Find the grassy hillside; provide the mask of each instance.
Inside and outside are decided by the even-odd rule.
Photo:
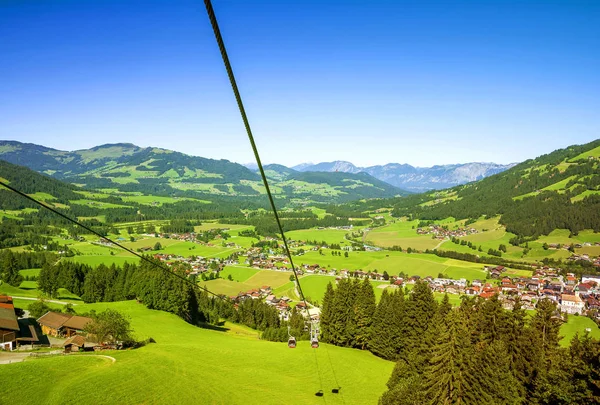
[[[454,217],[458,219],[477,219],[484,215],[492,217],[500,214],[500,224],[504,225],[507,231],[523,237],[535,237],[546,235],[556,229],[569,229],[573,235],[585,229],[600,231],[600,153],[600,139],[587,144],[573,146],[523,162],[506,171],[473,183],[440,192],[432,192],[405,198],[394,202],[395,208],[393,212],[395,216],[411,216],[412,218],[439,219]]]
[[[272,343],[259,340],[254,332],[234,325],[227,331],[206,330],[189,325],[173,315],[148,309],[133,302],[81,305],[76,310],[113,308],[124,312],[130,316],[134,330],[139,339],[153,337],[157,342],[136,350],[101,353],[114,357],[116,362],[104,358],[82,355],[36,359],[0,367],[0,377],[13,383],[0,385],[1,403],[40,404],[90,403],[147,404],[171,403],[256,404],[313,404],[318,403],[375,404],[385,389],[385,385],[393,367],[393,363],[379,359],[368,352],[323,345],[315,351],[309,347],[308,342],[300,342],[296,349],[289,349],[285,343]],[[329,357],[342,390],[337,397],[329,391],[336,385]],[[326,395],[320,399],[313,394],[322,387]]]
[[[256,197],[265,193],[260,176],[242,165],[224,160],[205,159],[159,148],[142,148],[129,144],[109,144],[72,152],[59,151],[41,146],[9,141],[0,141],[0,158],[13,163],[27,166],[34,170],[92,189],[102,189],[109,194],[116,190],[122,193],[139,193],[170,197],[174,195],[183,197],[222,196],[235,196]],[[356,175],[343,173],[299,173],[278,165],[267,166],[267,173],[272,181],[272,192],[281,197],[318,202],[340,202],[359,199],[389,197],[406,194],[401,190],[364,173]]]

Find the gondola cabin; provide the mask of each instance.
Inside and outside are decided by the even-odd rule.
[[[289,337],[288,342],[288,347],[291,348],[295,348],[296,346],[296,341],[295,337]]]

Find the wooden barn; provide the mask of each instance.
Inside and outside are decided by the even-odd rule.
[[[16,348],[17,335],[20,329],[14,308],[12,298],[7,296],[0,296],[0,350],[12,350]]]
[[[92,320],[91,318],[56,312],[49,311],[37,320],[41,327],[43,333],[49,335],[57,337],[70,337],[82,333],[86,325]]]

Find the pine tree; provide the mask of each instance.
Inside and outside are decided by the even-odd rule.
[[[429,287],[428,284],[418,281],[415,285],[405,303],[405,320],[402,333],[403,337],[403,344],[401,350],[401,354],[407,352],[423,345],[424,341],[424,337],[432,324],[432,321],[437,311],[437,304]]]
[[[468,331],[459,312],[452,311],[448,316],[446,327],[439,337],[437,343],[432,350],[432,357],[424,375],[423,387],[428,403],[433,404],[462,404],[467,405],[472,404],[489,403],[489,395],[477,389],[470,363],[472,352],[471,344],[468,337]]]
[[[391,313],[391,302],[392,298],[385,288],[374,313],[372,325],[371,338],[369,345],[369,349],[376,355],[386,359],[393,359],[395,355],[392,342],[393,342],[391,332],[387,323],[388,317],[387,315]]]
[[[348,346],[352,345],[356,328],[354,313],[354,307],[357,289],[358,284],[354,281],[349,279],[340,279],[334,295],[333,303],[331,307],[331,314],[328,332],[328,341],[339,346]]]
[[[499,340],[490,344],[484,343],[479,344],[476,348],[476,352],[472,359],[473,363],[473,368],[472,372],[475,382],[474,387],[478,391],[478,395],[481,399],[488,398],[484,403],[489,403],[501,405],[518,404],[523,401],[519,382],[511,369],[511,359],[503,342]]]
[[[0,271],[0,279],[5,282],[15,287],[19,286],[23,279],[19,272],[19,269],[17,261],[12,251],[8,251],[8,253],[4,257]]]
[[[443,318],[445,318],[448,313],[452,310],[452,306],[449,301],[449,297],[447,293],[443,297],[442,301],[439,306],[438,310],[438,314]]]
[[[376,302],[373,287],[369,280],[365,278],[362,283],[356,285],[357,290],[354,308],[354,323],[356,327],[354,335],[354,346],[364,350],[368,344],[371,336],[373,315],[376,308]]]
[[[331,283],[328,283],[323,299],[321,308],[320,319],[321,336],[320,337],[322,341],[333,343],[331,339],[331,332],[333,316],[333,312],[334,298],[335,292]]]
[[[558,347],[559,339],[559,330],[561,322],[562,322],[558,314],[556,305],[557,304],[547,299],[541,299],[537,306],[537,310],[530,323],[531,327],[537,334],[541,342],[545,354],[549,354]]]
[[[508,313],[504,310],[497,294],[479,305],[479,309],[477,313],[477,323],[476,328],[479,335],[479,340],[487,343],[491,343],[500,340],[506,333]]]
[[[55,269],[56,267],[48,263],[43,265],[38,277],[38,289],[51,297],[54,296],[58,288],[57,282],[58,280],[55,273]]]

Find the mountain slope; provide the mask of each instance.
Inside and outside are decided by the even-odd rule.
[[[527,238],[547,234],[555,229],[569,229],[573,234],[585,229],[600,231],[600,139],[584,145],[575,145],[521,163],[508,170],[473,183],[438,192],[430,192],[408,197],[395,203],[394,216],[409,215],[420,218],[439,219],[451,216],[459,219],[501,215],[500,223],[506,226],[506,230]]]
[[[27,194],[36,194],[37,199],[50,200],[55,200],[55,202],[66,203],[71,199],[77,199],[82,197],[74,191],[78,190],[74,185],[67,184],[43,174],[38,173],[28,168],[0,160],[0,178],[9,185]],[[0,186],[0,209],[7,210],[19,210],[26,207],[33,208],[39,207],[22,197],[17,195],[12,191]]]
[[[0,141],[0,158],[87,188],[98,189],[116,189],[123,192],[139,192],[158,195],[172,195],[176,192],[192,197],[205,195],[218,196],[257,196],[265,193],[260,176],[242,165],[225,160],[218,160],[192,156],[160,148],[142,148],[126,143],[101,145],[90,149],[69,152],[56,150],[42,146],[11,141]],[[272,191],[279,197],[317,202],[340,202],[366,198],[391,197],[407,193],[367,175],[355,178],[344,173],[338,175],[331,173],[316,178],[312,176],[293,178],[297,172],[279,165],[268,165],[266,169],[272,182]]]

